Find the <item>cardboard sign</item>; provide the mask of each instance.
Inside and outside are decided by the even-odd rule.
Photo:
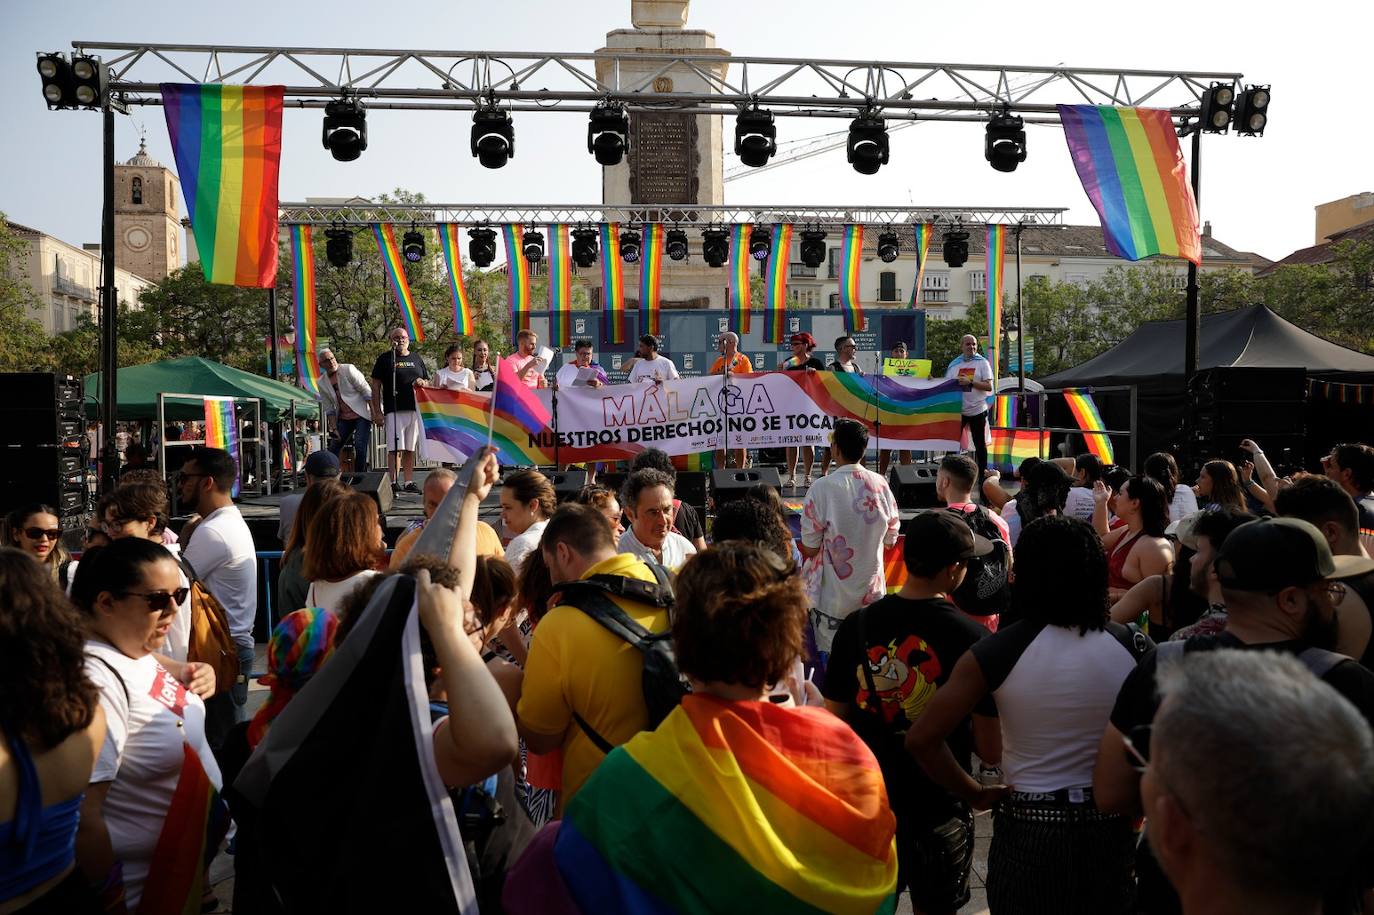
[[[932,360],[926,359],[899,359],[888,357],[883,360],[883,374],[889,376],[901,376],[919,378],[929,378],[932,370]]]

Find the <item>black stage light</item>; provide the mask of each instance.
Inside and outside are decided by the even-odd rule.
[[[824,231],[812,229],[803,231],[799,251],[800,257],[803,264],[810,268],[818,268],[823,264],[827,256],[826,235]]]
[[[724,266],[729,257],[729,231],[719,227],[711,227],[703,230],[702,250],[703,258],[710,267],[717,268]]]
[[[344,97],[327,103],[322,129],[322,144],[337,161],[352,161],[357,159],[368,146],[365,110],[360,99]]]
[[[37,69],[41,79],[43,96],[49,109],[73,107],[75,103],[72,91],[72,79],[70,65],[64,55],[55,52],[37,55]]]
[[[572,230],[571,257],[578,268],[590,268],[596,263],[599,247],[597,230],[585,226]]]
[[[756,108],[741,110],[737,118],[734,151],[744,165],[752,167],[762,167],[777,151],[775,118],[773,112]]]
[[[951,267],[959,267],[965,264],[968,258],[968,246],[969,232],[957,229],[945,231],[943,238],[943,258],[946,264]]]
[[[761,261],[768,259],[771,253],[772,237],[771,230],[757,226],[751,230],[749,245],[749,253],[753,259]]]
[[[899,255],[900,248],[898,234],[891,230],[886,230],[879,234],[877,246],[877,252],[881,261],[885,263],[893,263]]]
[[[685,231],[676,228],[668,230],[665,239],[665,249],[669,258],[674,261],[684,261],[688,256],[689,252],[687,235]]]
[[[333,227],[326,230],[326,253],[328,262],[334,267],[339,268],[347,267],[351,263],[353,235],[350,230],[339,227]]]
[[[592,153],[598,163],[604,166],[613,166],[620,163],[629,148],[629,117],[624,105],[606,102],[595,107],[590,115],[587,138],[588,152]]]
[[[1201,129],[1205,132],[1221,133],[1226,131],[1232,120],[1232,111],[1235,100],[1235,92],[1230,84],[1215,82],[1201,96]]]
[[[474,111],[471,133],[471,152],[484,167],[494,169],[503,167],[509,158],[514,157],[514,132],[510,114],[499,108],[493,102]]]
[[[425,257],[425,239],[423,233],[413,227],[404,234],[401,249],[405,260],[412,263],[420,262]]]
[[[859,173],[871,175],[876,173],[881,166],[889,162],[889,141],[884,119],[873,110],[869,110],[855,118],[850,125],[847,143],[847,159]]]
[[[73,96],[77,105],[92,109],[100,107],[106,96],[106,70],[99,58],[91,56],[74,54],[71,63],[71,84],[73,88]]]
[[[476,227],[468,230],[469,242],[469,257],[475,266],[483,268],[488,267],[494,262],[496,255],[496,232],[492,229],[485,227]]]
[[[1255,136],[1262,135],[1267,124],[1267,110],[1270,100],[1270,86],[1251,86],[1243,92],[1237,105],[1235,121],[1237,132],[1244,135]]]
[[[620,232],[619,242],[622,261],[632,264],[638,263],[641,256],[641,233],[631,230]]]
[[[1027,160],[1026,139],[1023,119],[1006,111],[992,115],[986,129],[985,158],[995,170],[1003,172],[1013,172],[1018,164]]]
[[[542,233],[531,229],[523,233],[522,250],[524,257],[531,263],[537,263],[541,261],[544,255],[544,238]]]

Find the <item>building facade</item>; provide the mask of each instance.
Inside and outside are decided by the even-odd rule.
[[[24,244],[26,249],[17,262],[37,301],[31,308],[28,316],[42,324],[46,333],[55,334],[76,328],[84,315],[96,321],[101,277],[101,256],[98,244],[78,247],[33,228],[10,222],[6,224],[10,232]],[[154,284],[148,280],[116,265],[115,279],[118,301],[136,307],[143,292]]]
[[[1314,245],[1319,245],[1332,240],[1338,234],[1374,220],[1374,192],[1362,192],[1338,200],[1320,204],[1315,207],[1315,230]]]

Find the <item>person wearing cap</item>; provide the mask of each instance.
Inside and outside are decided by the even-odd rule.
[[[298,490],[287,494],[283,497],[279,506],[279,517],[278,536],[282,543],[286,542],[297,510],[307,488],[313,483],[322,479],[331,479],[340,477],[340,462],[334,452],[319,450],[311,453],[304,462],[305,486]]]
[[[961,338],[961,354],[950,362],[945,375],[946,379],[955,379],[963,389],[963,400],[961,412],[961,428],[969,429],[980,471],[985,471],[987,467],[987,399],[993,388],[993,369],[986,357],[977,352],[978,339],[970,334]]]
[[[659,341],[653,334],[645,334],[639,338],[635,356],[623,362],[622,369],[628,372],[628,383],[651,382],[655,383],[680,378],[679,373],[671,359],[659,354]]]
[[[719,355],[710,368],[709,375],[724,375],[727,371],[731,374],[739,374],[752,373],[754,369],[747,355],[739,352],[739,336],[733,332],[728,331],[720,335],[718,342]],[[746,451],[742,448],[727,450],[723,448],[715,452],[716,467],[733,467],[743,468],[746,464]]]
[[[1344,580],[1374,571],[1374,560],[1364,556],[1333,556],[1325,538],[1315,526],[1296,518],[1265,518],[1244,524],[1229,533],[1217,552],[1213,565],[1228,615],[1223,633],[1173,642],[1147,654],[1122,684],[1100,743],[1093,781],[1100,807],[1134,817],[1142,812],[1139,774],[1123,752],[1124,738],[1151,724],[1159,708],[1158,677],[1163,655],[1176,660],[1197,651],[1229,649],[1279,652],[1297,657],[1356,706],[1366,720],[1374,721],[1374,674],[1353,660],[1330,651],[1336,645],[1338,615],[1335,605],[1345,588]],[[1175,893],[1144,844],[1137,865],[1141,903],[1149,912],[1178,910]]]
[[[791,335],[790,342],[792,354],[779,367],[785,371],[799,371],[812,372],[825,370],[825,363],[813,355],[816,345],[814,337],[809,332],[801,332]],[[786,487],[796,488],[795,470],[799,451],[804,462],[804,479],[803,486],[810,486],[814,455],[814,446],[806,445],[798,447],[787,447],[786,452],[786,475],[782,485]]]
[[[1051,516],[1034,521],[1021,533],[1015,552],[1016,577],[1012,609],[1020,621],[974,643],[907,733],[906,745],[933,781],[980,811],[997,804],[993,817],[993,840],[988,859],[987,898],[992,911],[1075,913],[1134,913],[1132,872],[1134,840],[1131,820],[1102,811],[1094,797],[1093,770],[1101,735],[1118,690],[1150,642],[1107,618],[1107,561],[1093,528],[1077,519]],[[980,784],[962,767],[946,741],[973,712],[996,715],[1001,723],[1003,785]]]
[[[900,590],[848,616],[836,633],[822,691],[827,709],[851,725],[877,757],[897,822],[898,894],[909,888],[914,909],[926,913],[953,913],[970,900],[968,885],[974,846],[973,814],[969,805],[930,780],[902,746],[906,732],[949,678],[955,663],[988,632],[955,606],[949,597],[965,578],[970,558],[989,554],[994,546],[947,512],[927,512],[912,519],[905,534],[904,555],[907,577]],[[963,771],[971,772],[973,750],[985,764],[996,764],[1002,755],[997,719],[975,712],[958,723],[945,742]]]

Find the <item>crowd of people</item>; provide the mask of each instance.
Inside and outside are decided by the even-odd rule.
[[[671,460],[655,450],[640,454],[618,491],[595,484],[561,505],[547,477],[530,468],[500,475],[491,455],[424,478],[424,516],[388,552],[375,502],[339,482],[340,461],[322,452],[289,516],[265,671],[266,703],[249,713],[259,572],[251,535],[230,494],[236,466],[223,450],[194,448],[172,484],[192,517],[173,533],[164,483],[135,474],[103,497],[78,559],[64,549],[56,510],[26,505],[5,517],[0,585],[0,912],[49,913],[196,911],[216,904],[207,866],[227,842],[234,859],[236,912],[284,912],[286,861],[262,853],[271,838],[242,776],[273,744],[274,726],[352,640],[381,637],[363,623],[402,580],[414,591],[434,770],[448,788],[476,903],[482,912],[890,911],[899,893],[920,913],[954,913],[969,901],[977,813],[993,811],[985,892],[993,913],[1354,912],[1374,910],[1374,569],[1364,542],[1374,528],[1374,447],[1337,445],[1316,473],[1280,479],[1255,441],[1243,466],[1208,460],[1190,488],[1170,454],[1150,455],[1136,472],[1085,457],[1023,462],[1014,492],[965,453],[940,461],[935,490],[944,506],[903,520],[886,478],[864,467],[869,441],[863,424],[839,420],[830,434],[828,467],[804,496],[796,535],[776,489],[755,486],[703,518],[679,498]],[[501,532],[477,519],[480,503],[499,487]],[[446,879],[408,881],[416,894],[452,892]],[[455,530],[445,550],[428,533],[441,515]],[[396,900],[424,911],[453,901],[405,896]],[[367,406],[346,373],[336,396]],[[471,381],[457,359],[439,383]]]

